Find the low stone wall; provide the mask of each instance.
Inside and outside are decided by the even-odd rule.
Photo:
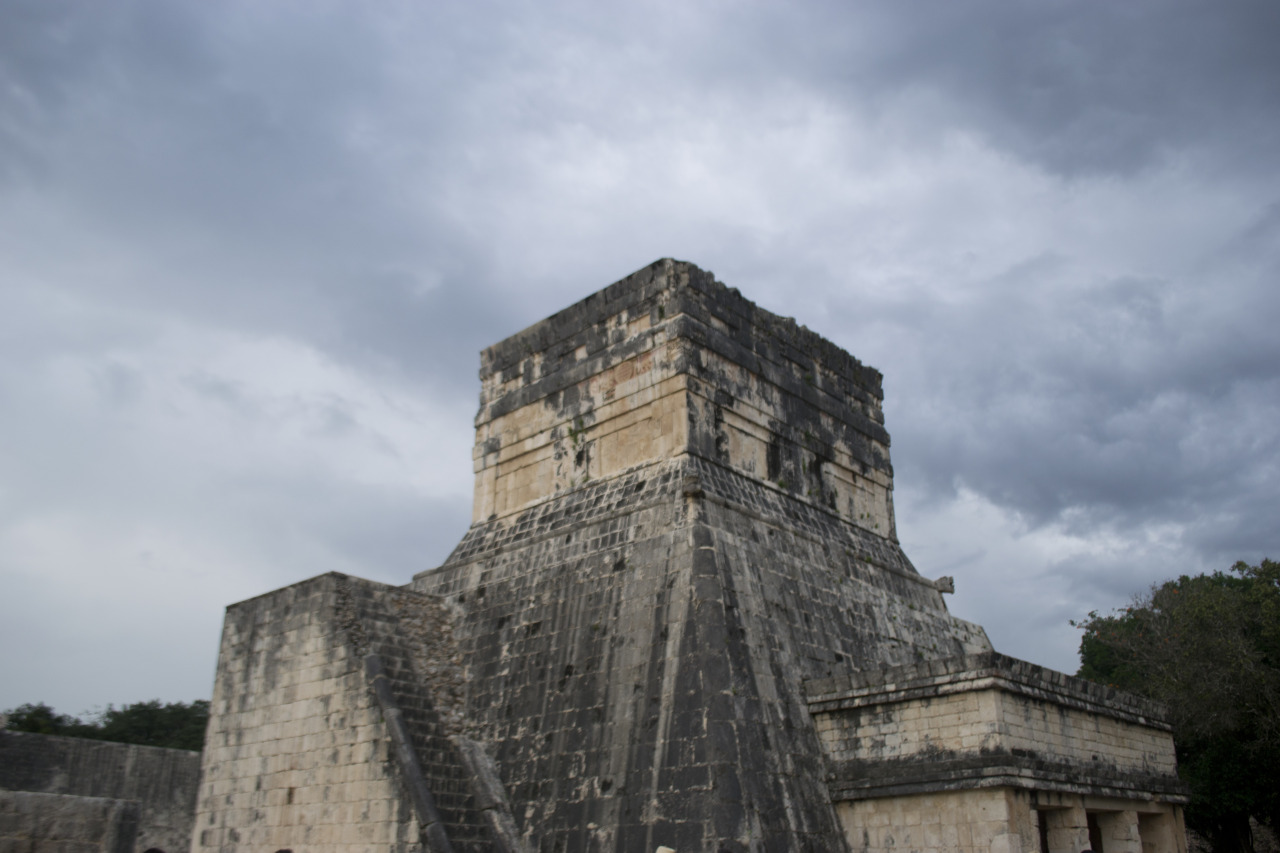
[[[0,853],[132,853],[135,847],[139,815],[138,802],[126,800],[18,791],[0,791]]]
[[[83,814],[91,815],[100,803],[130,801],[134,810],[136,832],[127,850],[139,852],[154,848],[173,853],[189,849],[201,760],[199,752],[27,733],[0,731],[0,793],[47,816],[42,826],[55,833],[63,833],[57,814],[68,818],[81,813],[73,803],[84,799]],[[18,792],[56,796],[50,800],[11,797]]]

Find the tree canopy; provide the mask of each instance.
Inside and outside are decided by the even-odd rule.
[[[1229,572],[1180,577],[1157,586],[1130,606],[1108,617],[1092,613],[1077,626],[1083,628],[1079,676],[1160,700],[1169,707],[1181,776],[1192,791],[1186,814],[1188,826],[1207,838],[1215,851],[1253,851],[1248,818],[1280,831],[1280,563],[1264,559],[1257,567],[1238,562]]]
[[[206,700],[196,700],[190,703],[177,702],[162,704],[159,699],[127,705],[118,709],[112,706],[86,721],[69,715],[60,714],[44,703],[25,704],[7,713],[7,730],[77,737],[190,750],[202,750],[210,703]]]

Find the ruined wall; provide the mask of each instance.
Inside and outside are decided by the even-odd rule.
[[[990,649],[981,629],[950,616],[933,582],[920,578],[893,538],[888,437],[879,421],[879,375],[815,335],[755,307],[692,266],[664,260],[484,352],[476,451],[476,523],[442,568],[416,575],[413,586],[459,605],[458,642],[473,679],[469,705],[483,737],[492,742],[522,830],[542,850],[764,849],[833,850],[843,843],[824,782],[820,747],[807,717],[800,681],[856,667],[887,665]]]
[[[50,815],[84,814],[84,827],[99,826],[102,820],[133,820],[128,850],[143,851],[155,847],[170,853],[187,850],[190,841],[201,757],[199,752],[0,730],[0,792],[27,792],[51,796],[9,799],[11,809],[18,801],[27,805],[49,831],[65,832]],[[132,802],[133,806],[107,806],[108,802]]]
[[[365,671],[364,656],[374,651],[382,660],[431,789],[458,850],[483,849],[481,823],[471,807],[465,775],[446,735],[461,723],[462,681],[453,675],[447,612],[438,602],[406,590],[331,573],[227,608],[206,744],[193,851],[300,848],[310,851],[418,850],[420,823],[407,793],[407,783],[392,754],[389,731]]]

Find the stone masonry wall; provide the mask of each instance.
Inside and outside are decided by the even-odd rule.
[[[335,574],[332,579],[338,594],[338,617],[350,646],[358,656],[377,654],[390,683],[393,701],[405,722],[424,777],[455,852],[490,850],[481,818],[474,805],[468,774],[451,737],[471,733],[472,725],[466,710],[467,677],[452,634],[453,616],[441,600],[408,590]],[[403,768],[396,776],[403,783]]]
[[[838,803],[837,812],[846,833],[846,840],[853,853],[891,853],[896,850],[916,853],[1030,853],[1039,849],[1039,841],[1028,792],[1004,788],[988,788]]]
[[[198,752],[0,730],[0,790],[66,796],[71,799],[23,800],[33,804],[46,803],[38,808],[75,809],[70,804],[74,798],[134,802],[136,806],[136,837],[132,837],[130,850],[142,851],[155,847],[170,853],[187,850],[190,842],[201,757]],[[85,808],[99,808],[91,802]]]
[[[373,652],[381,659],[421,767],[456,851],[488,849],[482,822],[472,806],[467,777],[448,736],[463,730],[464,678],[452,644],[448,613],[438,601],[413,592],[331,573],[228,608],[211,711],[193,851],[285,848],[337,853],[374,850],[412,851],[421,849],[418,820],[405,793],[406,781],[389,748],[389,734],[364,669],[364,657]]]
[[[490,348],[482,354],[482,398],[477,419],[475,521],[504,516],[582,484],[686,452],[710,459],[889,538],[894,536],[887,434],[882,423],[880,374],[794,322],[763,311],[692,265],[664,259]]]
[[[1134,840],[1137,797],[1160,797],[1172,816],[1182,793],[1171,771],[1168,731],[1157,709],[994,654],[983,630],[948,613],[939,583],[920,577],[897,543],[880,374],[793,321],[764,311],[692,265],[667,259],[657,262],[483,352],[474,455],[476,483],[472,526],[442,567],[420,573],[403,590],[331,574],[229,608],[206,751],[194,853],[216,848],[419,851],[419,833],[447,831],[457,850],[478,852],[497,840],[545,851],[676,851],[1031,850],[1037,838],[1031,808],[1054,812],[1056,838],[1076,840],[1086,798],[1111,797],[1126,820],[1107,837]]]
[[[994,653],[984,653],[811,681],[806,685],[808,704],[831,771],[832,794],[838,799],[865,799],[933,790],[1003,784],[1030,789],[1122,797],[1177,803],[1187,800],[1177,777],[1171,732],[1162,708],[1155,703]]]
[[[1168,775],[1176,773],[1170,733],[1102,715],[1052,705],[1033,698],[1011,695],[996,688],[873,706],[844,714],[820,715],[816,722],[824,747],[832,761],[908,759],[925,755],[1016,751],[1085,764],[1102,759],[1119,770]]]
[[[417,825],[393,775],[384,727],[365,682],[360,661],[349,647],[335,614],[339,594],[333,579],[326,575],[227,608],[204,754],[204,773],[198,805],[192,852],[295,848],[350,853],[375,847],[395,851],[419,850]]]
[[[829,850],[843,844],[824,782],[820,746],[808,720],[800,681],[846,671],[984,651],[991,647],[981,629],[950,616],[934,583],[920,577],[894,540],[887,434],[882,426],[880,375],[812,333],[756,307],[690,264],[663,260],[483,352],[476,446],[476,522],[442,568],[416,575],[413,588],[444,597],[460,609],[455,632],[472,677],[469,707],[483,738],[492,742],[525,838],[544,850],[762,849]]]
[[[1092,816],[1100,832],[1101,850],[1107,853],[1186,853],[1187,848],[1180,807],[1171,804],[1065,795],[1049,795],[1006,787],[993,787],[841,802],[835,806],[853,853],[988,853],[1032,853],[1040,850],[1040,831],[1042,824],[1048,853],[1076,853],[1091,846],[1088,824]]]
[[[0,794],[0,853],[131,853],[135,848],[139,816],[139,807],[137,801],[108,798],[3,790]]]
[[[685,458],[596,482],[507,520],[474,526],[446,567],[417,576],[415,587],[447,597],[465,610],[457,626],[461,651],[472,667],[470,706],[484,738],[491,741],[525,834],[542,849],[652,851],[659,843],[680,849],[758,849],[828,849],[840,843],[822,780],[820,747],[805,720],[800,681],[858,665],[878,665],[989,649],[982,630],[947,615],[935,587],[915,574],[893,543],[712,463]]]

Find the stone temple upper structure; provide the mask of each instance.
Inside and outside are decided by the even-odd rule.
[[[1185,851],[1180,786],[1165,712],[1152,703],[997,654],[980,627],[950,615],[942,596],[951,581],[922,578],[897,544],[880,374],[806,328],[765,311],[691,264],[663,259],[484,351],[474,453],[476,480],[472,526],[447,560],[398,588],[331,573],[229,607],[223,634],[192,851],[540,850],[545,851],[1072,851]]]

